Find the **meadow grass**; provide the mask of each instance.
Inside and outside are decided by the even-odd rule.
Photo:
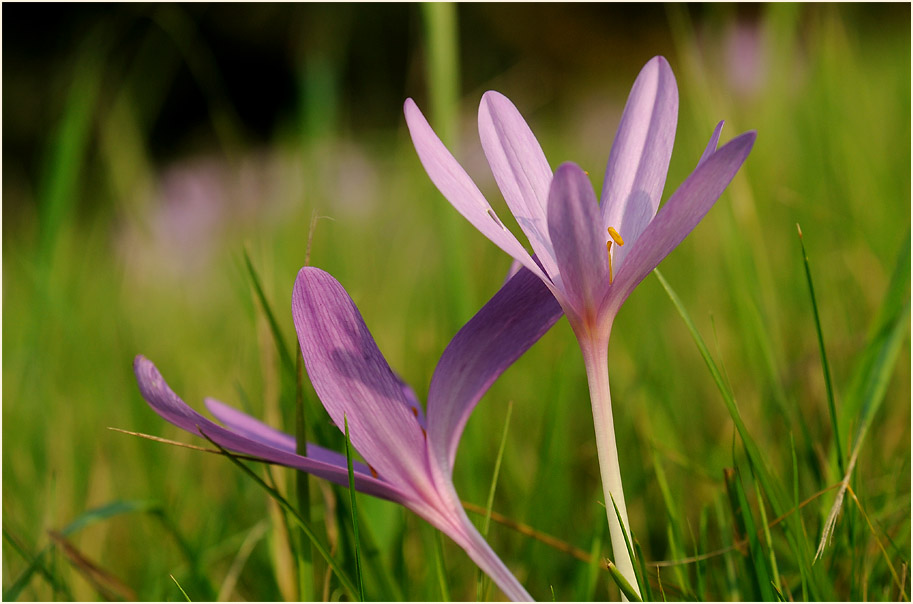
[[[107,430],[114,427],[213,448],[163,422],[141,399],[130,367],[139,352],[156,363],[177,393],[199,410],[210,395],[337,451],[349,451],[300,371],[289,305],[294,275],[306,262],[331,272],[351,293],[387,360],[424,399],[436,361],[451,335],[497,290],[510,260],[450,209],[420,167],[401,120],[380,133],[312,132],[316,124],[334,122],[331,105],[302,102],[301,130],[280,131],[266,149],[245,148],[205,60],[194,69],[213,95],[212,118],[222,146],[212,152],[221,183],[218,228],[181,239],[168,231],[154,183],[162,176],[148,147],[149,127],[134,111],[129,74],[113,96],[103,89],[101,43],[80,47],[60,118],[46,140],[47,160],[25,203],[3,211],[3,599],[279,600],[318,599],[462,600],[502,598],[457,546],[402,507],[262,464],[184,448]],[[709,8],[698,22],[681,7],[668,7],[669,45],[605,59],[605,70],[573,89],[554,90],[534,107],[512,90],[502,88],[529,120],[553,166],[569,158],[589,170],[597,190],[626,91],[641,65],[660,50],[667,55],[680,85],[680,118],[664,200],[691,170],[716,120],[727,120],[722,139],[755,128],[759,140],[741,172],[705,220],[631,296],[616,320],[609,357],[618,446],[642,595],[651,600],[910,600],[910,24],[866,23],[858,7],[769,5],[747,33],[762,63],[748,89],[726,76],[733,8]],[[469,422],[456,460],[455,484],[498,553],[536,599],[600,600],[620,597],[604,558],[610,550],[584,368],[573,334],[563,320],[496,382]],[[428,47],[426,60],[451,73],[427,95],[470,171],[502,216],[508,215],[482,157],[473,121],[479,93],[461,91],[452,47]],[[332,64],[303,70],[311,99],[334,96]],[[447,38],[456,13],[423,12],[427,39]],[[594,96],[602,102],[598,120],[587,107]],[[252,188],[244,175],[267,172]]]

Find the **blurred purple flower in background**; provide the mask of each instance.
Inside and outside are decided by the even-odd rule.
[[[441,142],[411,98],[405,102],[405,115],[416,151],[429,177],[453,206],[495,244],[544,281],[567,315],[580,345],[588,377],[602,479],[607,504],[614,501],[628,530],[613,424],[607,368],[607,350],[614,317],[634,288],[690,233],[723,192],[748,155],[756,137],[754,131],[742,134],[717,151],[722,122],[718,124],[695,170],[657,213],[672,151],[677,118],[678,91],[671,69],[663,57],[655,57],[642,68],[629,96],[608,161],[600,205],[586,173],[574,163],[564,163],[553,173],[537,140],[516,108],[506,97],[492,90],[484,94],[479,111],[479,132],[485,155],[507,204],[533,249],[534,258],[504,225],[468,175]],[[623,530],[611,505],[606,505],[616,565],[636,590],[634,568],[624,545]]]
[[[721,54],[725,60],[725,71],[732,90],[743,97],[750,98],[755,96],[765,88],[768,78],[768,52],[763,30],[758,22],[735,21],[727,27]]]
[[[305,267],[298,274],[292,300],[294,321],[308,375],[327,412],[341,431],[347,419],[351,442],[367,462],[354,464],[355,485],[358,491],[400,503],[452,538],[512,600],[530,600],[529,594],[494,553],[466,515],[452,481],[453,464],[461,434],[472,410],[497,377],[529,348],[559,319],[562,313],[553,296],[537,277],[524,269],[510,279],[488,303],[458,332],[445,350],[432,377],[428,399],[427,419],[413,391],[390,369],[348,293],[331,275],[317,268]],[[206,406],[226,427],[219,426],[200,415],[173,393],[152,363],[140,355],[133,363],[141,393],[153,409],[167,421],[194,434],[201,432],[226,449],[295,468],[342,485],[349,485],[345,455],[307,443],[307,456],[296,455],[296,439],[216,400],[207,399]]]

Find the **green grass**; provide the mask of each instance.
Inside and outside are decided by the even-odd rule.
[[[154,361],[176,392],[201,411],[203,396],[212,396],[341,452],[347,439],[331,424],[305,378],[298,392],[289,301],[296,272],[307,262],[331,272],[350,292],[388,361],[424,399],[436,360],[451,336],[498,288],[511,262],[449,207],[423,173],[400,120],[382,132],[310,132],[320,124],[338,124],[332,103],[341,75],[312,65],[300,76],[330,89],[307,88],[298,117],[263,150],[245,146],[213,65],[204,54],[193,61],[211,104],[221,146],[209,150],[228,193],[212,236],[161,240],[153,184],[162,176],[149,144],[148,107],[131,96],[137,75],[128,68],[122,82],[100,71],[98,45],[79,47],[57,123],[48,125],[44,166],[29,189],[33,211],[3,208],[3,599],[276,600],[356,598],[363,586],[365,599],[501,599],[458,547],[408,511],[311,478],[301,490],[294,471],[236,460],[258,476],[261,486],[225,458],[112,432],[110,426],[204,446],[210,443],[172,428],[149,410],[137,391],[130,364],[138,352]],[[725,41],[734,10],[722,5],[689,17],[671,7],[666,46],[632,48],[630,56],[610,56],[578,86],[539,90],[532,100],[523,70],[439,92],[435,111],[451,114],[459,155],[503,217],[503,203],[482,161],[473,119],[481,91],[493,87],[510,96],[530,122],[553,166],[569,158],[588,169],[597,189],[624,97],[639,67],[657,51],[667,55],[680,85],[679,127],[664,199],[692,169],[716,120],[725,119],[724,140],[752,128],[759,139],[745,166],[707,218],[661,266],[664,284],[651,276],[634,292],[616,320],[609,357],[617,437],[631,530],[645,597],[673,599],[910,600],[910,24],[866,23],[853,6],[769,5],[759,11],[767,74],[752,91],[725,77]],[[470,419],[456,461],[455,482],[462,499],[492,512],[487,539],[536,599],[617,599],[620,592],[603,560],[610,551],[583,363],[571,330],[563,320],[497,382]],[[461,18],[414,9],[417,43],[434,28],[458,27]],[[241,177],[259,162],[268,165],[268,184],[252,191]],[[829,516],[836,508],[833,534],[815,559]],[[177,33],[190,31],[173,15],[163,17]],[[404,95],[429,98],[419,83]],[[159,84],[167,88],[171,71],[162,68]],[[182,53],[197,43],[181,37]]]

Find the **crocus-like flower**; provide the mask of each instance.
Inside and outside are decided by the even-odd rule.
[[[426,416],[412,390],[393,372],[379,350],[353,301],[336,279],[318,268],[304,267],[297,276],[292,299],[293,316],[307,372],[315,390],[331,418],[341,430],[347,419],[351,442],[367,463],[354,463],[354,483],[359,491],[400,503],[454,539],[512,600],[532,599],[475,528],[463,509],[452,482],[453,463],[462,431],[474,407],[496,378],[534,343],[561,317],[561,309],[539,279],[528,271],[519,271],[456,335],[444,351],[431,380]],[[206,406],[225,428],[201,416],[174,394],[151,362],[139,355],[133,364],[142,395],[157,413],[173,424],[196,435],[201,432],[222,447],[267,461],[293,467],[342,485],[349,485],[345,455],[308,443],[305,456],[296,455],[296,439],[218,401],[206,399]]]
[[[560,303],[580,344],[588,377],[602,479],[607,503],[613,500],[628,525],[614,435],[607,369],[607,348],[615,314],[636,286],[685,238],[718,199],[748,155],[757,134],[748,131],[717,150],[722,123],[718,124],[695,170],[657,213],[672,151],[678,108],[678,92],[672,71],[664,58],[655,56],[640,72],[629,96],[608,161],[599,205],[586,172],[573,163],[564,163],[553,173],[532,131],[512,103],[499,92],[484,93],[479,110],[479,130],[483,149],[503,197],[536,254],[534,258],[504,225],[468,175],[441,142],[411,98],[405,102],[405,116],[416,151],[429,177],[453,206],[481,232],[530,271],[539,276]],[[634,572],[612,504],[606,505],[616,564],[635,589]]]

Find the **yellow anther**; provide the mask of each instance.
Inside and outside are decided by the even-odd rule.
[[[620,246],[624,246],[624,241],[618,232],[614,228],[610,226],[607,230],[609,235],[612,239],[616,243]]]
[[[609,279],[610,285],[613,281],[613,263],[611,249],[613,242],[620,246],[624,246],[624,241],[616,229],[612,227],[608,227],[607,231],[611,239],[607,241],[606,245],[608,257]]]
[[[379,477],[378,474],[374,468],[369,464],[368,463],[368,467],[373,478],[374,477],[376,479]]]

